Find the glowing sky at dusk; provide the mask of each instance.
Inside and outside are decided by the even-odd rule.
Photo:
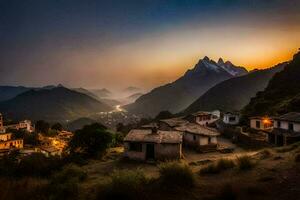
[[[300,0],[294,0],[171,0],[109,0],[105,1],[87,0],[0,0],[0,85],[18,85],[37,86],[62,83],[67,86],[93,88],[123,88],[129,86],[143,87],[148,89],[174,80],[184,73],[188,68],[192,68],[197,61],[206,55],[215,60],[222,56],[224,60],[230,60],[235,64],[247,67],[248,69],[269,67],[283,61],[289,60],[300,46]]]

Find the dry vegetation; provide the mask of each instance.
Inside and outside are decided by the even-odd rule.
[[[187,164],[187,161],[159,163],[155,164],[150,164],[134,162],[121,159],[122,148],[113,148],[103,160],[91,160],[88,164],[81,167],[72,166],[66,166],[60,171],[51,176],[49,179],[29,178],[24,177],[16,180],[4,179],[0,181],[1,186],[0,199],[62,199],[88,199],[92,200],[101,199],[159,199],[169,200],[178,199],[201,199],[205,200],[222,199],[295,199],[299,199],[300,195],[300,166],[299,162],[300,158],[300,146],[297,144],[286,147],[270,149],[263,149],[256,153],[227,157],[209,161],[194,161]]]

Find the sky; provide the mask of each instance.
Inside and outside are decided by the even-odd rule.
[[[290,59],[300,46],[300,0],[127,0],[7,0],[0,0],[0,85],[13,85],[40,86],[56,84],[61,84],[71,87],[100,88],[118,89],[133,86],[149,89],[175,80],[205,56],[217,60],[220,56],[225,60],[229,60],[236,65],[243,66],[250,70],[256,68],[267,68],[279,63]]]

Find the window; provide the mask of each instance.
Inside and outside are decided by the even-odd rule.
[[[294,131],[294,124],[293,123],[289,123],[288,128],[288,130],[293,131]]]
[[[196,135],[193,135],[193,139],[195,142],[196,138]]]
[[[236,121],[236,117],[231,116],[233,117],[229,117],[229,121],[232,122]]]
[[[129,146],[129,150],[131,151],[142,152],[142,144],[140,143],[130,143]]]
[[[256,121],[256,128],[260,128],[260,121]]]
[[[208,143],[211,143],[211,138],[209,137],[208,139]]]
[[[277,121],[277,127],[280,128],[281,126],[281,122],[279,121]]]

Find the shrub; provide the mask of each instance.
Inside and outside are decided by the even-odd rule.
[[[47,193],[44,192],[46,187],[47,187],[47,181],[39,179],[26,177],[26,178],[17,179],[13,179],[1,178],[0,181],[0,199],[10,200],[14,200],[16,199],[21,200],[48,199]]]
[[[88,175],[77,166],[75,165],[67,165],[60,171],[53,175],[52,182],[55,183],[59,183],[69,181],[71,180],[75,182],[79,182],[84,180],[87,176]]]
[[[224,170],[230,169],[234,167],[235,167],[235,163],[232,160],[228,159],[220,159],[216,162],[208,165],[200,170],[200,174],[215,174],[219,173]]]
[[[238,167],[240,170],[248,170],[253,168],[254,166],[254,162],[253,162],[251,157],[246,155],[244,156],[237,157],[237,161]]]
[[[76,199],[79,193],[79,188],[78,183],[84,180],[87,176],[85,172],[84,172],[78,167],[74,165],[67,165],[60,171],[53,175],[53,176],[49,184],[47,189],[50,197],[50,199],[58,199],[56,200],[63,199]]]
[[[175,162],[166,162],[168,163],[164,163],[159,166],[160,177],[161,185],[169,187],[169,186],[174,187],[185,187],[183,188],[189,187],[193,187],[195,184],[195,177],[192,171],[189,167],[188,165],[182,164]]]
[[[144,193],[144,188],[146,184],[147,186],[148,181],[144,174],[141,170],[129,171],[131,170],[123,170],[119,171],[114,171],[111,176],[111,182],[105,186],[99,191],[98,195],[98,199],[141,199]]]
[[[17,164],[17,170],[16,175],[23,176],[38,176],[42,177],[44,176],[48,176],[55,171],[60,170],[63,165],[64,164],[60,158],[58,157],[47,157],[44,155],[40,153],[33,153],[35,154],[28,155],[21,159],[20,163]]]

